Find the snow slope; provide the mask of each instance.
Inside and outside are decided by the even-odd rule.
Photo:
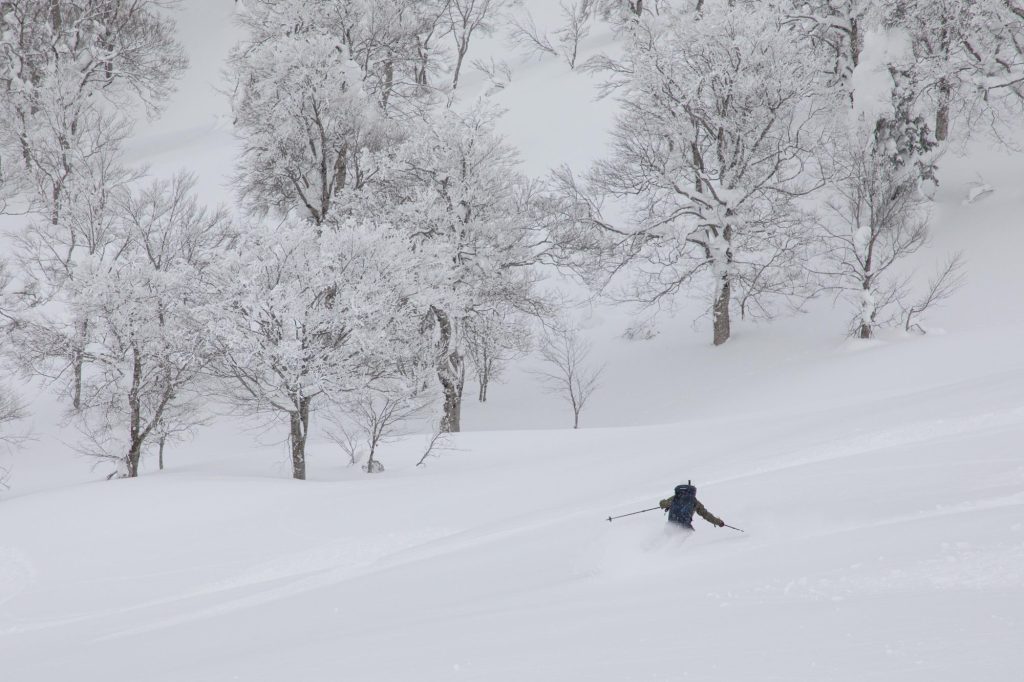
[[[821,300],[809,313],[765,326],[741,324],[727,348],[709,348],[706,322],[689,323],[700,302],[684,303],[651,342],[625,342],[626,312],[597,306],[579,312],[608,368],[605,388],[584,415],[584,430],[566,430],[569,412],[520,369],[493,390],[488,404],[466,403],[465,432],[425,467],[416,467],[423,439],[413,436],[381,453],[387,472],[371,477],[345,465],[340,454],[323,440],[310,447],[310,482],[289,481],[277,432],[224,420],[169,453],[169,470],[107,483],[66,445],[75,435],[56,424],[60,406],[31,386],[37,440],[0,461],[13,470],[9,491],[0,492],[0,668],[4,682],[150,682],[398,680],[561,681],[566,680],[1017,681],[1024,669],[1024,439],[1024,280],[1016,260],[1024,245],[1024,159],[975,146],[965,158],[945,158],[935,207],[936,239],[920,264],[962,248],[968,257],[969,285],[931,320],[946,332],[863,344],[842,339],[846,313]],[[187,0],[181,22],[194,66],[164,118],[141,127],[132,153],[159,174],[194,165],[208,201],[224,200],[233,144],[211,84],[232,37],[229,2]],[[496,99],[510,110],[505,124],[534,174],[565,160],[580,165],[599,155],[612,104],[591,102],[592,83],[548,61],[523,65]],[[667,534],[659,511],[607,523],[606,517],[652,506],[686,478],[698,484],[702,502],[746,534],[702,524],[690,538]],[[961,204],[979,175],[996,191],[974,204]]]
[[[694,420],[661,427],[463,434],[457,451],[416,470],[414,452],[392,453],[389,473],[369,480],[351,471],[333,471],[328,482],[297,483],[277,477],[216,476],[197,464],[131,481],[91,484],[7,500],[1,518],[0,656],[10,680],[679,680],[1016,680],[1024,663],[1020,642],[1024,601],[1024,464],[1018,448],[1024,433],[1024,367],[1002,374],[844,406]],[[705,504],[748,533],[700,525],[692,538],[666,535],[659,511],[609,523],[603,517],[653,505],[680,478],[697,480]]]

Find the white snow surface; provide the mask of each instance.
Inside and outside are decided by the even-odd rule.
[[[170,451],[165,472],[146,462],[140,479],[107,482],[68,446],[76,434],[59,426],[60,408],[41,386],[22,387],[32,401],[34,441],[0,459],[11,472],[8,491],[0,491],[0,678],[7,682],[163,682],[395,680],[558,681],[1018,681],[1024,670],[1024,314],[1019,254],[1024,250],[1024,158],[974,145],[965,156],[942,159],[933,244],[917,259],[924,277],[945,253],[963,249],[968,260],[968,286],[929,319],[946,332],[921,336],[891,335],[868,343],[842,339],[849,312],[820,300],[806,314],[763,325],[740,323],[726,348],[710,348],[707,320],[689,322],[705,303],[682,301],[677,318],[662,318],[658,337],[633,343],[620,337],[630,321],[622,309],[593,306],[578,313],[609,371],[578,432],[566,428],[572,414],[522,369],[492,389],[488,404],[466,403],[463,432],[437,457],[416,468],[424,437],[410,437],[381,451],[386,472],[368,477],[323,438],[310,445],[308,482],[291,481],[278,427],[221,420]],[[230,24],[231,2],[185,1],[180,22],[194,65],[163,118],[138,129],[133,154],[162,174],[186,164],[197,171],[205,200],[226,202],[233,149],[226,103],[213,91],[221,60],[237,34]],[[497,101],[509,110],[505,127],[535,175],[563,161],[581,167],[601,154],[614,103],[593,101],[593,83],[553,59],[520,64]],[[649,507],[691,478],[708,508],[745,532],[714,528],[700,521],[690,537],[671,534],[658,510],[608,523],[606,517]],[[994,191],[983,203],[961,203],[980,168]],[[549,3],[532,1],[538,19]],[[500,40],[480,47],[500,54]]]

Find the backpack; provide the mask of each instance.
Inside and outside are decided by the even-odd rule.
[[[692,527],[692,519],[697,504],[696,491],[696,487],[690,484],[676,486],[673,500],[669,509],[668,521],[679,524],[686,526]]]

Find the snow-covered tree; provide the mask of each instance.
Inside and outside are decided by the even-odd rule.
[[[907,330],[915,326],[913,319],[953,293],[959,285],[961,258],[954,255],[933,279],[923,297],[914,302],[910,274],[901,271],[901,263],[927,243],[929,215],[920,187],[922,179],[934,180],[935,167],[931,152],[937,144],[929,120],[948,125],[948,107],[933,120],[935,101],[927,96],[942,81],[929,66],[930,55],[922,46],[922,31],[905,13],[916,10],[912,3],[898,8],[882,1],[861,4],[851,73],[840,82],[847,95],[845,106],[837,106],[830,134],[829,195],[821,225],[826,258],[820,268],[825,288],[848,298],[857,310],[850,330],[861,338],[871,338],[880,327],[901,323]]]
[[[128,129],[116,118],[93,112],[82,117],[83,126],[66,147],[46,145],[47,136],[33,139],[33,181],[39,191],[36,197],[49,196],[52,202],[37,201],[38,214],[15,237],[16,255],[24,285],[34,291],[37,302],[68,306],[77,269],[85,262],[105,261],[117,257],[124,247],[124,232],[118,227],[119,203],[124,201],[130,184],[139,175],[120,164],[121,146]],[[64,315],[36,316],[32,328],[49,336],[58,335],[68,338],[66,361],[74,378],[70,392],[73,408],[80,408],[84,351],[89,335],[89,318],[69,310]]]
[[[999,130],[1017,118],[1024,89],[1024,6],[1017,0],[830,0],[792,0],[784,7],[788,20],[799,27],[814,49],[823,51],[830,58],[835,84],[847,90],[851,97],[859,85],[852,80],[870,40],[903,40],[908,57],[900,67],[906,83],[915,85],[911,94],[921,113],[925,113],[936,139],[943,142],[949,135],[953,119],[960,118],[964,124],[963,137],[969,137],[979,120]]]
[[[170,92],[174,79],[187,65],[181,47],[175,42],[173,22],[164,11],[175,3],[163,0],[11,0],[0,3],[0,101],[0,157],[8,167],[17,162],[22,172],[35,177],[36,200],[47,205],[49,218],[59,220],[63,186],[87,154],[78,143],[96,146],[96,136],[114,136],[110,130],[99,132],[92,130],[113,117],[104,109],[103,102],[124,109],[140,106],[154,113]],[[123,119],[104,127],[115,130],[125,127]]]
[[[542,56],[548,54],[561,58],[572,69],[576,69],[581,42],[589,35],[594,13],[594,0],[560,0],[561,26],[551,32],[540,29],[531,13],[527,11],[510,19],[509,40],[528,55]]]
[[[451,432],[460,430],[461,400],[465,377],[465,329],[472,319],[511,309],[535,314],[544,306],[535,286],[537,276],[531,265],[536,261],[534,225],[523,203],[528,185],[519,170],[516,153],[494,129],[495,112],[479,107],[464,115],[448,110],[416,127],[385,176],[386,201],[396,216],[391,222],[405,226],[418,258],[424,297],[431,297],[426,322],[436,341],[437,374],[445,399],[445,428]],[[508,347],[514,340],[500,342]]]
[[[19,300],[22,296],[21,292],[16,291],[13,282],[13,277],[4,261],[0,259],[0,350],[8,351],[8,333],[12,325],[18,321],[16,314],[21,305]],[[8,389],[4,383],[0,383],[0,441],[9,443],[18,438],[8,430],[11,424],[25,417],[25,407],[15,394]],[[0,467],[0,485],[2,485],[6,472]]]
[[[10,443],[18,438],[9,432],[9,428],[11,424],[20,420],[26,416],[25,408],[22,402],[10,391],[6,387],[0,386],[0,442]],[[0,481],[3,480],[3,471],[0,469]]]
[[[349,456],[351,464],[356,464],[366,456],[361,468],[368,473],[379,473],[385,470],[379,458],[379,448],[403,434],[403,429],[429,414],[436,398],[435,392],[424,388],[427,380],[422,371],[427,367],[416,367],[416,371],[408,372],[404,375],[394,371],[391,376],[377,379],[371,385],[344,395],[334,409],[327,412],[326,417],[332,426],[327,429],[328,435]]]
[[[287,422],[293,478],[306,478],[306,445],[312,415],[320,405],[337,404],[346,396],[391,375],[397,363],[416,354],[407,350],[418,337],[417,314],[409,311],[417,288],[409,278],[413,269],[407,236],[384,225],[349,222],[332,229],[316,230],[307,221],[290,221],[278,226],[259,225],[245,232],[237,249],[227,261],[220,285],[221,305],[215,308],[208,327],[217,344],[216,374],[224,380],[224,394],[243,414],[279,417]]]
[[[174,79],[187,65],[181,47],[174,40],[174,24],[165,11],[175,4],[168,0],[11,0],[0,3],[0,179],[16,188],[19,196],[11,203],[39,217],[22,240],[20,258],[27,279],[37,285],[41,302],[59,299],[65,284],[71,280],[79,256],[96,246],[92,213],[108,198],[108,190],[126,180],[126,173],[118,167],[120,145],[131,129],[124,112],[139,108],[154,114],[171,89]],[[74,405],[79,406],[83,346],[88,320],[73,320],[79,340],[70,350],[77,385],[72,392]]]
[[[631,31],[624,59],[615,66],[616,76],[627,76],[620,89],[621,112],[613,131],[612,155],[595,166],[584,188],[566,171],[557,177],[568,206],[564,229],[573,232],[601,256],[596,276],[607,278],[627,270],[632,280],[615,296],[647,305],[668,304],[681,291],[700,286],[710,294],[715,346],[724,343],[730,336],[733,302],[744,315],[769,316],[776,300],[798,301],[805,291],[800,273],[808,226],[797,200],[817,187],[813,157],[821,135],[821,120],[829,105],[821,90],[821,66],[812,56],[795,48],[794,34],[767,3],[707,1],[699,14],[667,12],[653,19],[642,16]],[[601,203],[610,199],[627,218],[621,225],[603,216]]]
[[[382,110],[402,116],[410,102],[421,95],[431,75],[446,69],[446,56],[437,41],[447,33],[445,18],[450,0],[361,0],[354,2],[338,2],[334,0],[249,0],[243,21],[251,32],[251,40],[239,47],[243,53],[249,45],[262,45],[284,36],[298,36],[311,33],[327,34],[341,41],[348,57],[357,64],[362,74],[364,90],[372,95]]]
[[[233,51],[231,63],[237,86],[233,101],[236,125],[244,146],[237,178],[244,205],[256,214],[300,212],[319,225],[330,219],[331,212],[349,204],[343,197],[380,178],[381,156],[391,152],[427,110],[441,102],[429,84],[434,75],[450,71],[456,88],[473,34],[488,32],[505,0],[371,0],[353,3],[295,0],[257,0],[243,17],[251,37]],[[456,45],[451,59],[441,45],[450,36]]]
[[[818,273],[824,277],[824,288],[848,300],[856,310],[849,331],[860,338],[872,338],[879,328],[900,325],[906,329],[921,328],[916,318],[954,293],[960,284],[962,259],[956,254],[944,265],[919,298],[914,298],[913,275],[902,267],[907,258],[927,245],[929,216],[925,200],[918,188],[919,178],[915,169],[894,162],[877,152],[874,134],[862,128],[859,134],[854,129],[839,144],[830,190],[832,194],[821,222],[824,250]]]
[[[273,212],[281,216],[297,210],[319,226],[327,219],[340,192],[361,189],[374,169],[366,167],[367,151],[380,145],[380,138],[385,135],[379,103],[364,87],[364,73],[341,38],[324,29],[312,27],[307,30],[268,37],[265,41],[239,46],[231,59],[242,94],[234,100],[235,123],[243,145],[236,178],[244,208],[257,215]]]
[[[82,381],[81,409],[76,416],[91,445],[91,454],[116,461],[119,475],[137,477],[141,457],[164,425],[174,418],[180,422],[192,403],[200,399],[197,385],[212,353],[202,311],[216,298],[214,287],[223,249],[232,235],[225,213],[201,208],[191,191],[195,180],[184,174],[169,180],[156,182],[130,193],[117,208],[118,253],[114,258],[84,257],[70,286],[69,306],[77,319],[89,319],[90,329],[84,352],[88,366]]]
[[[1019,120],[1021,100],[1024,96],[1024,4],[1017,0],[978,0],[972,3],[953,0],[913,0],[907,2],[881,1],[883,13],[880,21],[886,26],[897,26],[906,31],[912,42],[916,65],[915,71],[930,113],[936,140],[947,140],[954,119],[959,119],[964,126],[962,137],[968,137],[979,120],[998,129]]]
[[[32,98],[42,90],[54,85],[53,78],[76,91],[68,94],[73,100],[93,93],[120,104],[141,103],[152,112],[169,95],[174,79],[187,64],[181,47],[174,39],[174,20],[165,12],[176,4],[176,0],[4,0],[0,5],[2,24],[0,31],[0,87],[14,100],[18,116],[31,117],[35,112],[31,109]]]
[[[511,0],[444,0],[445,8],[445,28],[453,38],[455,46],[455,54],[452,77],[452,90],[457,89],[464,63],[474,34],[492,34],[499,14],[509,5]]]
[[[500,380],[512,359],[527,352],[530,340],[529,327],[522,315],[513,309],[499,307],[487,313],[476,315],[466,320],[464,335],[466,357],[473,370],[478,385],[478,401],[487,402],[489,388],[492,381]]]

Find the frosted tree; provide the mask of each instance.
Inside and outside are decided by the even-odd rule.
[[[929,215],[920,188],[922,179],[934,179],[935,167],[931,154],[937,143],[929,123],[936,101],[927,95],[939,82],[929,64],[929,53],[921,46],[919,29],[904,13],[915,9],[910,4],[899,9],[880,2],[872,4],[860,17],[854,64],[849,76],[842,81],[848,95],[845,106],[837,107],[831,137],[829,200],[821,223],[826,257],[819,273],[824,275],[824,287],[846,297],[856,310],[850,331],[861,338],[872,338],[880,327],[900,324],[906,329],[924,329],[914,319],[954,293],[961,281],[962,257],[953,255],[929,284],[924,295],[915,300],[912,279],[901,263],[927,243]],[[937,122],[948,125],[948,118],[940,112]]]
[[[474,34],[489,34],[494,32],[499,13],[503,11],[511,0],[445,0],[445,27],[453,38],[455,46],[455,56],[452,77],[452,89],[457,90],[463,66]]]
[[[153,112],[170,92],[174,78],[187,66],[183,51],[174,38],[174,23],[165,11],[178,3],[174,0],[5,0],[0,6],[4,29],[0,34],[0,60],[5,66],[0,84],[13,101],[19,122],[26,123],[38,112],[31,107],[33,98],[43,90],[61,84],[69,100],[79,100],[94,94],[121,104],[140,103]]]
[[[231,59],[242,94],[234,100],[235,122],[243,145],[236,178],[243,206],[259,216],[272,211],[280,216],[299,209],[317,226],[327,219],[340,192],[362,188],[372,168],[365,168],[365,151],[377,145],[382,132],[380,108],[363,86],[363,73],[343,41],[324,30],[311,28],[304,32],[289,33],[238,48]]]
[[[8,447],[18,445],[25,438],[25,434],[12,432],[11,426],[26,417],[27,413],[24,405],[18,397],[4,386],[0,385],[0,442]],[[0,489],[5,488],[10,474],[9,470],[0,465]]]
[[[8,333],[12,325],[18,322],[17,311],[22,307],[19,300],[24,295],[14,283],[14,278],[4,261],[0,259],[0,349],[8,353],[12,351],[8,346]],[[25,417],[25,408],[21,401],[4,384],[0,383],[0,440],[10,443],[19,440],[17,436],[11,433],[9,429],[11,424]],[[0,467],[0,485],[4,481],[5,471]]]
[[[885,152],[893,147],[893,139],[879,134],[886,130],[884,126],[872,128],[861,124],[837,131],[829,192],[833,197],[826,202],[821,225],[824,258],[813,266],[823,278],[823,288],[847,299],[855,310],[850,329],[851,333],[863,339],[873,338],[880,327],[901,325],[907,330],[924,331],[918,319],[926,312],[951,296],[962,283],[962,255],[952,255],[921,294],[915,294],[911,275],[903,266],[905,260],[927,244],[929,216],[925,199],[919,190],[920,174],[906,156]]]
[[[980,0],[973,2],[944,0],[793,0],[786,11],[789,21],[797,24],[815,49],[829,54],[835,82],[852,95],[857,86],[851,79],[860,62],[861,54],[873,34],[905,40],[912,58],[902,66],[904,79],[915,84],[915,95],[927,111],[930,125],[938,142],[948,138],[954,117],[964,121],[964,138],[982,121],[995,129],[1003,129],[1016,118],[1024,88],[1024,6],[1017,0]]]
[[[362,468],[368,473],[379,473],[385,470],[379,458],[379,451],[381,447],[404,433],[405,428],[429,414],[436,399],[435,392],[423,389],[427,378],[417,371],[408,373],[404,376],[397,372],[389,376],[375,380],[373,384],[345,395],[333,410],[328,411],[326,417],[332,426],[327,431],[328,435],[349,457],[352,464],[358,463],[365,456]]]
[[[932,175],[933,167],[928,157],[935,143],[925,117],[914,112],[917,100],[905,86],[908,70],[902,67],[911,59],[908,46],[897,41],[879,41],[876,34],[869,34],[852,82],[863,86],[853,91],[853,108],[846,112],[839,110],[831,149],[829,195],[821,221],[824,257],[819,274],[824,275],[823,287],[847,298],[856,310],[850,332],[862,339],[872,338],[883,327],[902,325],[905,330],[925,331],[918,319],[927,311],[952,295],[963,281],[963,256],[953,254],[940,268],[923,295],[915,299],[911,276],[902,263],[928,243],[929,212],[920,187],[922,178]]]
[[[549,54],[560,58],[572,69],[576,69],[581,42],[589,35],[593,18],[594,8],[594,0],[560,0],[561,26],[551,32],[540,29],[531,13],[527,11],[510,19],[509,40],[527,54],[541,56]]]
[[[85,153],[77,147],[79,140],[95,146],[93,129],[105,118],[98,100],[104,100],[121,109],[141,106],[154,113],[170,91],[175,78],[187,65],[181,47],[174,40],[174,24],[164,11],[175,3],[165,0],[9,0],[0,5],[3,28],[0,32],[0,87],[3,97],[0,151],[7,166],[17,162],[22,173],[35,177],[36,201],[46,204],[50,219],[59,221],[63,186],[73,174]]]
[[[11,433],[9,429],[12,424],[25,418],[26,412],[24,405],[12,392],[5,387],[0,386],[0,441],[10,444],[19,440],[18,436]],[[0,480],[2,480],[2,475],[0,475]],[[0,470],[0,474],[4,473]]]
[[[58,299],[63,285],[70,280],[78,257],[96,241],[82,231],[90,220],[82,215],[94,209],[96,185],[118,184],[113,177],[119,146],[130,130],[126,118],[109,111],[139,108],[155,113],[186,64],[181,47],[174,40],[173,23],[165,11],[175,3],[163,0],[12,0],[0,3],[0,176],[18,189],[18,203],[40,218],[25,242],[20,261],[30,269],[29,277],[47,285],[39,290],[41,301]],[[82,350],[88,321],[76,320],[79,342],[70,350],[77,384],[72,393],[75,406],[79,406]]]
[[[268,43],[282,36],[306,34],[312,32],[325,33],[341,41],[350,57],[361,69],[365,91],[372,94],[382,109],[403,116],[410,103],[421,95],[431,75],[447,69],[448,56],[438,41],[448,33],[447,14],[450,0],[365,0],[341,3],[334,0],[253,0],[246,4],[249,10],[243,20],[252,32],[251,45]]]
[[[431,297],[424,329],[435,337],[438,380],[441,384],[445,406],[444,426],[447,431],[460,431],[462,393],[465,379],[465,332],[472,319],[509,308],[533,314],[545,306],[535,287],[536,237],[530,213],[522,204],[528,194],[514,151],[494,129],[495,113],[479,107],[463,115],[448,110],[418,127],[399,153],[394,167],[386,174],[387,199],[395,213],[394,223],[405,225],[420,262],[424,295]]]
[[[33,175],[55,201],[42,211],[46,215],[35,218],[15,237],[16,256],[24,282],[36,293],[37,302],[68,305],[78,268],[85,262],[105,261],[116,257],[124,248],[124,233],[118,227],[119,205],[127,196],[129,184],[139,175],[120,164],[121,145],[129,128],[116,118],[94,112],[83,117],[81,132],[67,147],[50,147],[41,143],[32,145],[36,165]],[[36,317],[34,328],[48,335],[64,335],[72,341],[66,347],[66,359],[74,380],[69,392],[74,409],[80,408],[84,353],[89,335],[90,318],[69,311],[67,316]],[[74,173],[66,171],[72,166]]]
[[[1004,129],[1019,119],[1021,100],[1024,96],[1024,5],[1017,0],[983,0],[967,3],[954,0],[915,0],[908,2],[882,2],[884,13],[881,21],[887,26],[900,26],[906,30],[912,41],[922,92],[934,114],[932,120],[936,140],[947,140],[953,120],[959,118],[965,125],[963,137],[970,137],[970,130],[982,121],[998,129]]]
[[[794,48],[794,37],[771,8],[761,3],[705,2],[701,14],[667,13],[653,20],[642,16],[631,31],[624,59],[616,67],[615,77],[626,77],[618,90],[623,110],[614,128],[611,157],[598,163],[583,187],[566,171],[558,175],[568,240],[597,254],[588,262],[570,253],[571,262],[617,299],[650,306],[669,305],[677,294],[698,287],[710,294],[714,345],[725,343],[730,337],[734,301],[743,315],[770,316],[776,301],[798,303],[807,292],[801,272],[809,225],[797,202],[815,188],[813,157],[821,136],[821,119],[828,106],[820,85],[821,67],[813,57]],[[602,205],[611,200],[625,219],[619,224],[603,216]],[[629,272],[629,283],[616,289],[612,277]]]
[[[365,389],[377,380],[389,376],[398,359],[407,356],[400,348],[418,333],[407,326],[418,316],[408,311],[417,287],[404,278],[412,271],[407,237],[382,225],[348,223],[335,229],[316,231],[305,221],[291,221],[276,227],[258,226],[248,230],[227,263],[220,286],[222,305],[215,308],[208,327],[217,344],[216,374],[223,380],[223,393],[242,413],[282,419],[287,427],[293,478],[306,478],[306,447],[312,415],[321,404],[338,403],[349,393]]]
[[[490,384],[502,378],[511,360],[529,351],[530,337],[526,320],[513,309],[498,308],[488,313],[476,315],[466,320],[464,335],[466,357],[473,370],[477,384],[479,402],[487,402]]]
[[[82,405],[76,417],[89,441],[92,454],[115,462],[120,476],[137,477],[141,458],[172,415],[185,415],[185,406],[201,399],[197,387],[212,350],[201,311],[214,299],[215,270],[219,265],[224,246],[231,236],[230,224],[223,212],[205,210],[190,192],[195,181],[183,174],[172,180],[158,181],[130,193],[119,207],[116,226],[120,247],[116,258],[84,258],[70,287],[69,305],[79,319],[90,319],[90,336],[84,352],[90,368],[82,380]]]

